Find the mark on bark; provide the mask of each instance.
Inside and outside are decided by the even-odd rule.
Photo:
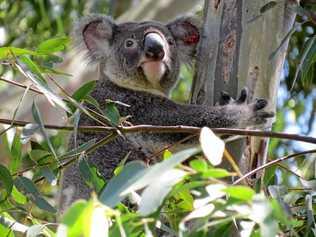
[[[235,57],[236,45],[237,34],[236,30],[233,30],[227,35],[223,43],[223,68],[222,73],[223,79],[225,83],[229,83],[228,82],[230,78],[230,73],[232,69],[233,65],[234,55]]]
[[[221,0],[215,0],[214,3],[214,9],[217,10],[220,4]]]
[[[246,86],[247,86],[249,90],[249,94],[248,101],[249,102],[253,100],[253,97],[256,86],[259,76],[259,68],[260,67],[256,66],[250,70],[248,76]]]

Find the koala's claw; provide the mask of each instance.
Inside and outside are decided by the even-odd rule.
[[[243,88],[240,93],[239,97],[236,100],[231,97],[228,92],[223,91],[221,92],[220,105],[237,104],[242,104],[247,102],[248,94],[248,90],[247,88]]]
[[[226,92],[224,91],[221,92],[220,104],[222,105],[226,105],[231,103],[231,101],[233,101],[232,97]]]
[[[243,88],[240,93],[239,97],[236,102],[239,104],[245,103],[247,101],[248,95],[248,90],[247,88]]]

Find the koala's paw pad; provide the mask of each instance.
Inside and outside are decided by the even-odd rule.
[[[274,113],[273,112],[269,112],[262,110],[267,107],[268,102],[266,99],[258,98],[252,103],[248,104],[253,112],[253,114],[250,118],[250,123],[255,124],[262,124],[266,123],[268,118],[274,117]]]

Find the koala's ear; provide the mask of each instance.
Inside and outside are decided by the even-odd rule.
[[[180,54],[180,60],[185,63],[190,63],[195,55],[197,47],[201,37],[201,21],[195,17],[188,16],[186,17],[181,17],[167,24],[168,29],[169,29],[175,39],[179,54]]]
[[[97,15],[93,15],[84,18],[80,21],[75,30],[75,38],[77,41],[77,45],[83,49],[87,50],[89,56],[91,60],[100,60],[105,58],[109,55],[110,51],[110,45],[113,38],[114,32],[116,25],[110,17]]]

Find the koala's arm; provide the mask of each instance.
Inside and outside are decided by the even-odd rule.
[[[261,124],[265,123],[267,118],[272,117],[274,113],[263,111],[267,104],[266,99],[258,99],[251,103],[247,103],[247,90],[242,90],[240,97],[236,100],[234,100],[229,97],[224,98],[224,105],[218,106],[211,106],[178,104],[166,98],[140,93],[135,96],[135,103],[125,112],[132,116],[132,122],[136,124],[146,124],[171,126],[173,125],[200,126],[207,126],[213,128],[223,127],[240,128],[248,126]],[[129,102],[131,102],[131,96],[129,96]]]

